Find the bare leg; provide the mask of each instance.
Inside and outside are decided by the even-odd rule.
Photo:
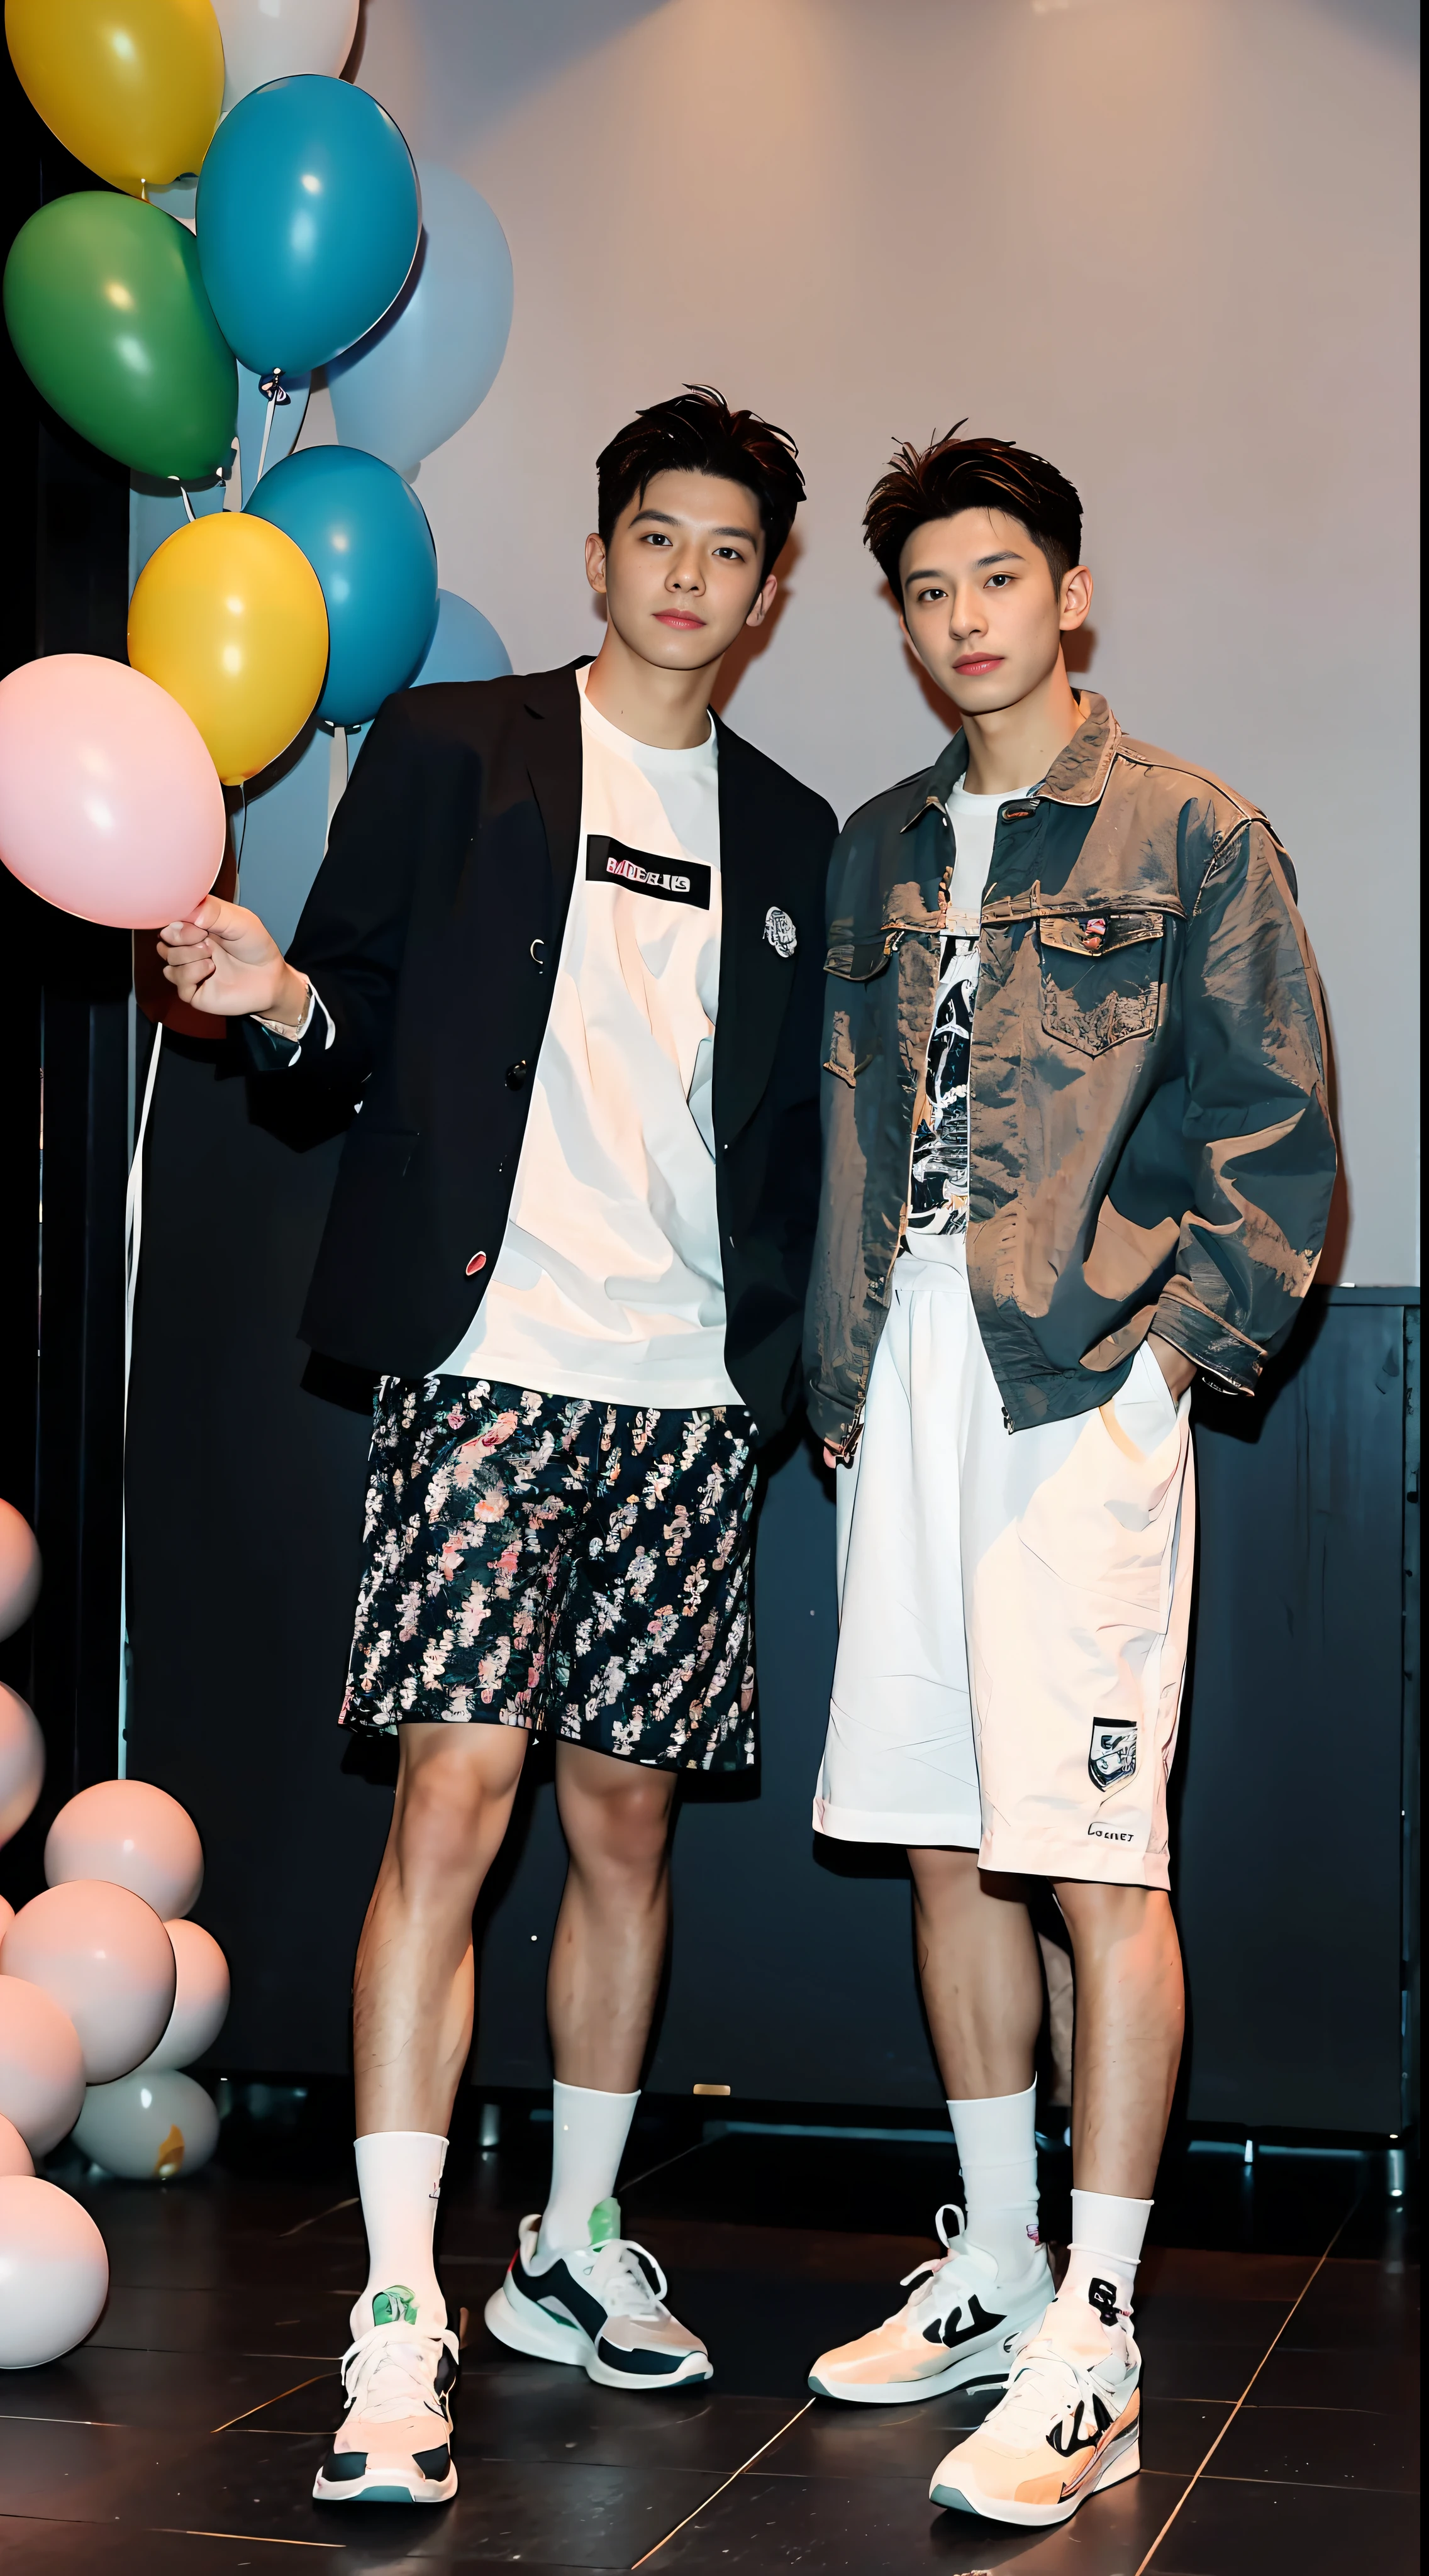
[[[675,1776],[563,1742],[556,1753],[556,1797],[571,1859],[553,1944],[548,1984],[548,2013],[556,2076],[562,2083],[620,2094],[637,2090],[663,1964],[669,1928],[669,1835]]]
[[[979,1871],[974,1851],[925,1848],[908,1851],[914,1886],[916,1952],[923,1997],[945,2090],[950,2099],[982,2099],[1024,2092],[1033,2081],[1035,2047],[1042,2016],[1042,1982],[1036,1941],[1027,1909],[1011,1880]]]
[[[1184,2029],[1184,1991],[1179,1945],[1167,1895],[1160,1890],[1064,1881],[1055,1889],[1073,1939],[1076,1987],[1075,2077],[1073,2099],[1073,2169],[1078,2189],[1145,2200],[1151,2198],[1175,2085]]]
[[[444,2137],[471,2038],[474,1992],[471,1921],[477,1895],[506,1831],[528,1739],[524,1729],[501,1725],[404,1724],[400,1732],[400,1769],[391,1829],[359,1944],[354,1989],[353,2027],[358,2135],[387,2130],[418,2130]]]

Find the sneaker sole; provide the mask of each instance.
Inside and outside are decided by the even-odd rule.
[[[706,2354],[692,2351],[672,2372],[655,2375],[642,2372],[622,2373],[601,2360],[583,2328],[562,2322],[512,2288],[509,2275],[487,2301],[484,2311],[487,2328],[504,2346],[531,2358],[582,2368],[594,2385],[650,2394],[711,2379],[714,2372]]]
[[[370,2479],[327,2482],[319,2470],[314,2482],[313,2497],[315,2502],[340,2504],[429,2505],[449,2502],[458,2491],[458,2474],[453,2463],[442,2481],[427,2479],[415,2473],[409,2482],[394,2480],[389,2469]]]
[[[1075,2492],[1052,2505],[1031,2505],[985,2495],[974,2480],[965,2478],[959,2487],[936,2478],[929,2491],[931,2501],[947,2509],[964,2511],[993,2522],[1025,2527],[1048,2527],[1066,2522],[1094,2493],[1135,2476],[1139,2470],[1139,2425],[1118,2444],[1112,2444]]]

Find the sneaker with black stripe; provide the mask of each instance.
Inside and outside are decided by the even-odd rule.
[[[313,2492],[316,2501],[349,2503],[434,2504],[448,2502],[457,2493],[458,2475],[451,2457],[451,2397],[459,2372],[459,2338],[447,2328],[438,2335],[418,2332],[413,2294],[400,2284],[375,2295],[372,2308],[378,2322],[347,2349],[341,2367],[347,2409],[331,2449],[316,2476]]]
[[[521,2220],[517,2248],[503,2283],[487,2302],[484,2318],[493,2335],[506,2346],[533,2358],[582,2367],[596,2385],[648,2393],[712,2378],[712,2367],[704,2343],[675,2319],[664,2302],[668,2284],[661,2268],[649,2251],[620,2234],[620,2206],[611,2198],[591,2212],[589,2245],[538,2261],[539,2213]]]

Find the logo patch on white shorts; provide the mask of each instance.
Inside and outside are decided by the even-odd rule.
[[[1134,1776],[1137,1766],[1137,1727],[1124,1722],[1093,1720],[1087,1770],[1093,1783],[1102,1793]]]

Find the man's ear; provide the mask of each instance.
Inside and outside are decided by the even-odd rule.
[[[772,573],[765,580],[745,621],[746,627],[757,628],[762,625],[770,611],[778,586],[777,576]]]
[[[606,576],[606,548],[604,540],[598,533],[593,532],[587,536],[585,543],[585,566],[589,585],[593,591],[604,596],[607,587]]]
[[[1084,623],[1091,605],[1094,585],[1090,571],[1084,566],[1077,566],[1067,573],[1062,583],[1059,625],[1062,632],[1074,631]]]

